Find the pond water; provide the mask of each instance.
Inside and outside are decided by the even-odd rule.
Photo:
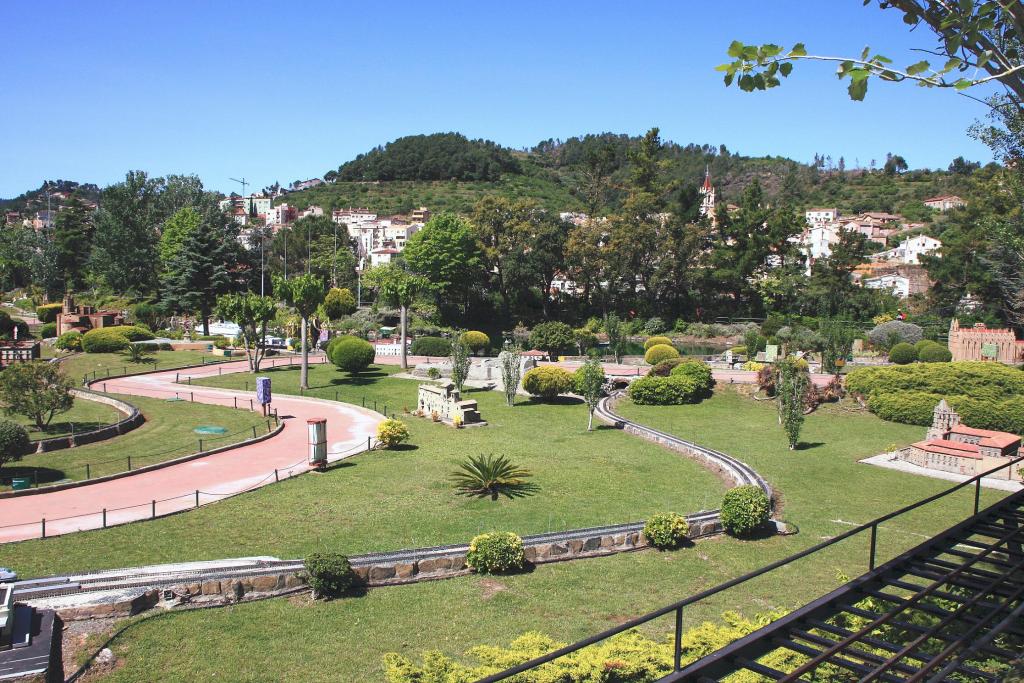
[[[725,351],[729,347],[710,344],[690,343],[674,343],[675,348],[684,356],[702,356],[719,354]],[[627,342],[624,348],[623,355],[628,356],[643,356],[645,351],[642,344],[635,342]],[[600,352],[604,355],[610,355],[606,343],[599,346]]]

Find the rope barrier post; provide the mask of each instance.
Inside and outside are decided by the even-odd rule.
[[[41,536],[44,540],[46,537],[46,522],[45,518],[42,518],[41,523]]]
[[[253,436],[254,440],[257,436],[256,430],[256,426],[254,425],[252,425]]]
[[[367,438],[367,451],[371,450],[371,438],[369,435]]]
[[[127,466],[128,471],[130,471],[132,470],[131,463],[131,457],[129,454],[127,457],[128,468]]]
[[[194,402],[194,392],[190,392],[190,401],[193,402]]]
[[[267,425],[267,430],[268,434],[272,431],[271,424],[270,420],[268,419],[266,423]]]
[[[107,391],[107,386],[105,382],[103,384],[103,392],[106,393]]]
[[[90,470],[90,464],[86,462],[85,468],[86,466],[86,479],[91,479]]]
[[[251,399],[249,400],[250,404],[250,411],[254,411],[254,406],[253,399]]]
[[[244,383],[244,387],[245,391],[248,391],[248,383],[247,379]]]
[[[106,529],[107,525],[107,509],[103,507],[102,514],[102,528]]]
[[[377,402],[378,401],[374,400],[374,411],[376,412],[378,410],[377,407]]]
[[[203,452],[203,440],[200,438],[198,441],[198,452]]]
[[[338,391],[335,391],[335,401],[338,401]]]
[[[195,507],[199,506],[199,489],[195,490]]]
[[[366,408],[365,394],[362,398],[362,407]]]
[[[234,398],[233,396],[234,408],[237,409],[237,396],[235,396]]]
[[[278,471],[275,467],[274,474],[275,478],[275,482],[279,482],[279,478]]]
[[[156,515],[156,511],[155,506],[156,506],[156,502],[154,499],[151,504],[151,519],[155,519]]]
[[[176,372],[175,379],[175,383],[179,383],[180,381],[180,373]]]

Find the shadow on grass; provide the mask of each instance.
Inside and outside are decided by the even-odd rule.
[[[824,442],[799,442],[794,450],[800,451],[809,450],[820,447],[826,445]]]
[[[405,452],[418,450],[418,445],[413,444],[404,443],[406,444],[399,444],[382,450],[397,452]]]
[[[53,422],[41,431],[33,430],[29,432],[30,439],[33,441],[66,436],[70,436],[73,429],[76,434],[94,430],[111,424],[111,422],[101,421],[64,421],[62,422]]]
[[[348,377],[336,377],[329,380],[329,385],[321,385],[324,389],[330,386],[365,386],[374,384],[383,379],[389,377],[388,373],[377,370],[373,371],[363,372],[356,374],[348,373]]]
[[[0,482],[6,485],[10,485],[13,478],[26,478],[35,483],[44,484],[50,483],[66,479],[67,475],[64,471],[50,468],[25,466],[9,466],[0,469]]]
[[[581,399],[576,397],[566,396],[559,396],[552,399],[543,399],[536,397],[531,397],[528,401],[521,403],[517,403],[518,406],[541,406],[574,405],[580,405],[585,402]]]
[[[501,497],[512,499],[522,498],[534,495],[540,490],[540,486],[536,484],[528,482],[511,483],[499,484],[487,490],[479,490],[473,491],[456,489],[456,492],[460,495],[471,498],[482,499],[488,498],[493,501],[497,501]]]
[[[774,522],[770,521],[758,529],[748,534],[741,536],[733,536],[733,538],[742,541],[757,541],[766,540],[774,537],[778,535],[777,528]]]

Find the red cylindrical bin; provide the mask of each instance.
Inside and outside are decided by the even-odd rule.
[[[321,468],[327,464],[326,418],[313,418],[307,420],[309,439],[309,465]]]

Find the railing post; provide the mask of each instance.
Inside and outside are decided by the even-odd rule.
[[[190,392],[190,401],[193,402],[194,402],[194,392]]]
[[[233,399],[234,404],[234,408],[237,409],[237,396],[234,396]]]
[[[195,507],[199,506],[199,489],[195,490]]]
[[[131,471],[132,467],[131,466],[131,457],[129,454],[127,457],[127,461],[128,465],[127,467],[128,471]]]
[[[870,547],[869,556],[869,570],[873,570],[875,567],[877,535],[877,523],[873,523],[871,526]]]
[[[253,411],[254,409],[253,399],[250,399],[250,411]]]
[[[256,427],[255,425],[252,425],[253,436],[254,440],[257,436]]]
[[[279,482],[279,478],[278,471],[275,467],[274,474],[275,478],[275,482]]]
[[[155,519],[156,515],[155,504],[156,506],[156,502],[154,499],[151,504],[151,519]]]
[[[976,481],[974,500],[974,514],[977,515],[979,511],[980,507],[980,498],[981,480],[979,477]]]
[[[91,479],[90,470],[90,464],[86,462],[85,468],[86,466],[86,479]]]
[[[267,427],[267,431],[268,435],[272,430],[271,425],[271,423],[269,419],[266,421]]]
[[[678,607],[675,611],[674,653],[674,671],[681,671],[681,655],[682,653],[681,644],[683,621],[683,614],[682,607]]]
[[[106,529],[107,525],[107,509],[103,507],[102,514],[102,528]]]
[[[42,518],[41,523],[41,536],[44,540],[46,537],[46,522],[45,518]]]
[[[371,438],[369,435],[367,438],[367,451],[371,450]]]
[[[201,438],[198,441],[198,451],[196,452],[203,452],[203,442]]]

